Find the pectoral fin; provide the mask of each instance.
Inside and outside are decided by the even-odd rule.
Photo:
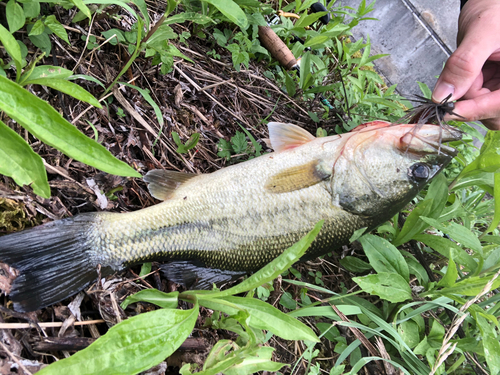
[[[287,169],[280,173],[269,178],[265,185],[266,189],[274,193],[285,193],[309,187],[321,182],[331,177],[333,172],[326,164],[318,160],[314,160],[306,164]]]
[[[160,200],[165,200],[171,197],[177,188],[190,179],[197,176],[197,174],[186,173],[173,171],[156,169],[148,172],[143,179],[148,185],[148,190],[153,197]]]

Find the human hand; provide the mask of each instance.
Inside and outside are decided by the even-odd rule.
[[[480,121],[489,128],[493,130],[500,130],[500,0],[468,0],[461,12],[459,20],[459,29],[457,37],[458,48],[449,58],[434,89],[432,100],[436,102],[440,102],[452,93],[451,100],[456,100],[454,112],[462,116],[463,118],[451,115],[446,115],[444,120],[455,120]]]

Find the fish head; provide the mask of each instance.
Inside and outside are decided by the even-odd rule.
[[[330,181],[333,203],[348,212],[365,217],[385,217],[384,221],[391,217],[413,199],[419,191],[437,175],[456,155],[456,150],[441,143],[461,139],[461,131],[448,126],[400,124],[396,125],[377,125],[359,128],[348,137],[334,162],[332,177]]]

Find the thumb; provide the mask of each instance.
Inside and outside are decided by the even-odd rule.
[[[455,52],[449,57],[441,74],[437,82],[432,95],[432,100],[437,103],[443,101],[448,95],[452,95],[449,100],[456,100],[462,97],[469,89],[480,73],[485,62],[491,54],[491,49],[484,45],[484,40],[480,42],[477,40],[477,36],[465,37]]]

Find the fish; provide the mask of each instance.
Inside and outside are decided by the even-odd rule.
[[[368,232],[385,222],[407,205],[456,155],[456,149],[440,143],[461,139],[461,131],[451,127],[442,129],[435,125],[392,124],[384,121],[374,121],[357,127],[349,133],[317,138],[296,124],[268,123],[270,141],[274,152],[206,174],[194,174],[165,170],[151,170],[143,177],[152,196],[164,202],[134,212],[122,213],[103,212],[85,213],[0,237],[0,261],[14,269],[17,275],[7,291],[16,311],[22,312],[35,311],[63,300],[82,290],[97,279],[98,275],[106,276],[134,265],[151,261],[166,261],[161,270],[167,277],[178,283],[194,282],[198,288],[205,288],[257,270],[269,263],[311,230],[320,220],[324,220],[323,227],[302,260],[311,259],[335,250],[346,244],[356,230],[366,227]]]

